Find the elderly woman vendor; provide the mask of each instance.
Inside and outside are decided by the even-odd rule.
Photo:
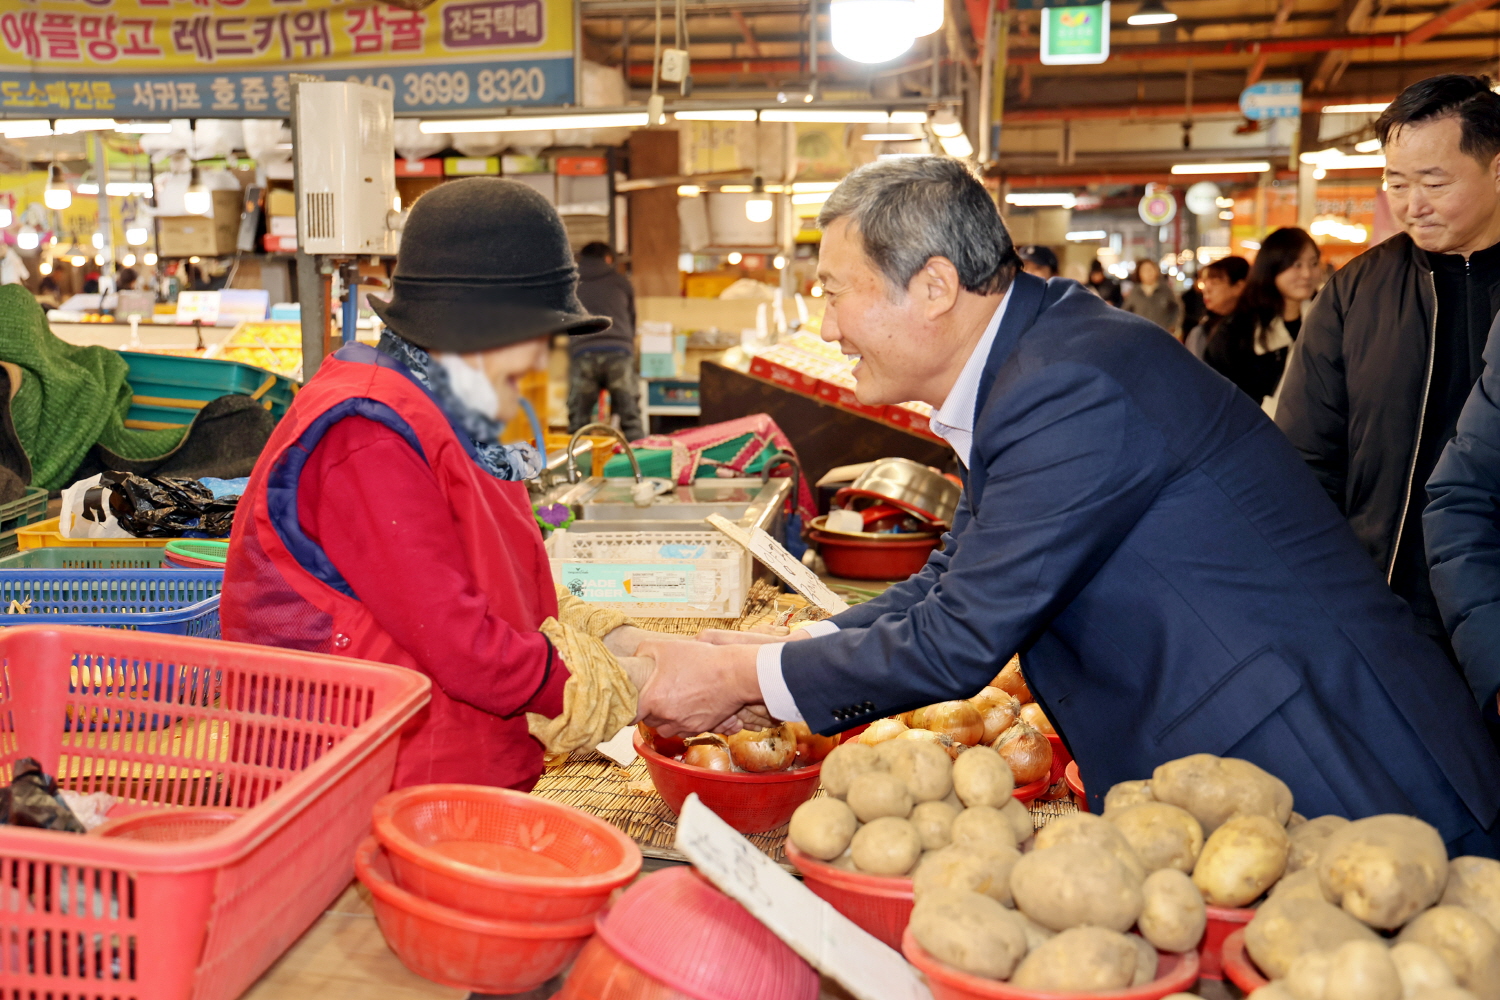
[[[332,355],[299,394],[259,459],[238,510],[226,570],[221,612],[225,638],[387,662],[420,670],[433,680],[432,702],[400,743],[394,785],[461,781],[529,790],[542,771],[543,750],[566,750],[606,739],[636,716],[636,692],[651,672],[651,661],[632,656],[642,634],[620,615],[557,593],[523,480],[539,465],[534,448],[498,444],[499,429],[519,410],[518,378],[545,367],[551,334],[602,331],[610,320],[586,314],[575,295],[576,272],[561,219],[539,193],[498,177],[453,181],[425,194],[410,211],[389,302],[371,302],[389,327],[377,348],[351,343]]]

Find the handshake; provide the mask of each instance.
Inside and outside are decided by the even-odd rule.
[[[638,690],[638,718],[667,736],[716,732],[728,735],[743,729],[762,729],[776,724],[763,703],[756,665],[760,645],[804,639],[804,635],[773,626],[747,632],[707,629],[690,639],[623,625],[604,636],[604,645],[614,654]]]

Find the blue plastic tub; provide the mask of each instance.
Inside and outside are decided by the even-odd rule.
[[[129,366],[128,380],[133,394],[132,406],[127,416],[127,426],[147,429],[189,424],[206,403],[227,394],[244,394],[256,399],[278,419],[287,411],[298,388],[295,381],[260,368],[233,361],[120,351]]]
[[[143,569],[0,569],[0,626],[46,624],[86,625],[208,638],[220,638],[219,604],[224,575],[222,570]],[[29,602],[22,613],[9,612],[13,602]]]

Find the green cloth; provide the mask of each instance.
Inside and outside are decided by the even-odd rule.
[[[166,455],[180,444],[188,427],[151,431],[125,429],[124,423],[133,392],[127,381],[128,365],[118,352],[101,347],[79,347],[66,343],[52,333],[41,307],[24,287],[13,284],[0,287],[0,361],[12,362],[24,370],[21,385],[11,402],[12,417],[19,438],[33,465],[32,485],[55,491],[71,484],[73,474],[96,443],[125,458],[146,462]]]
[[[643,477],[672,479],[672,449],[637,448],[635,452]],[[747,433],[735,438],[704,450],[703,459],[720,462],[730,460],[740,453],[753,437]],[[634,474],[628,458],[623,453],[608,459],[603,471],[606,478],[624,478]],[[768,445],[737,476],[752,477],[760,473],[765,461],[779,450],[773,443]],[[695,478],[717,478],[716,466],[705,460],[699,467]]]

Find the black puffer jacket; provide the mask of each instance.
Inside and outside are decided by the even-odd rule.
[[[1310,466],[1390,583],[1408,507],[1425,505],[1424,485],[1414,467],[1431,370],[1437,302],[1433,277],[1424,253],[1403,232],[1368,250],[1335,274],[1313,302],[1288,361],[1275,420]]]
[[[578,260],[579,280],[576,294],[586,310],[592,314],[611,317],[613,323],[608,329],[597,333],[570,336],[570,357],[591,351],[620,351],[632,353],[635,347],[636,309],[633,287],[629,279],[604,258],[587,256]]]

